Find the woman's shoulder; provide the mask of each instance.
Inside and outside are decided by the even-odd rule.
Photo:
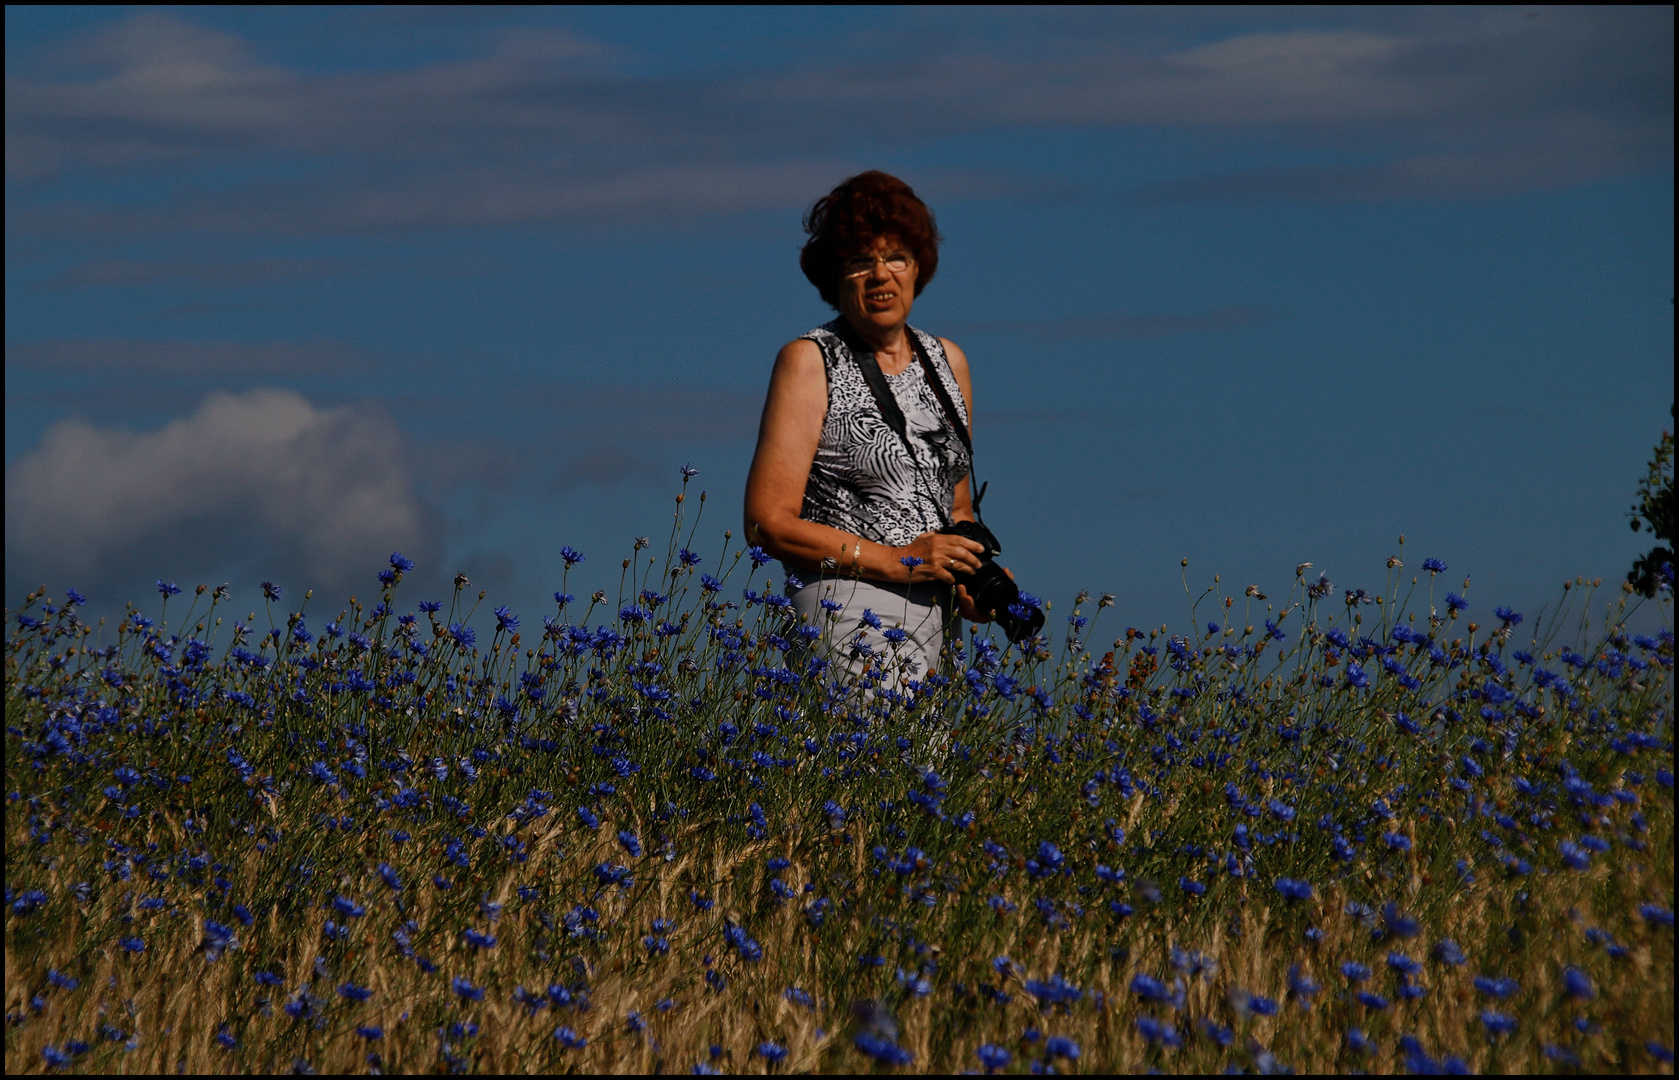
[[[825,355],[826,351],[819,340],[808,334],[794,339],[783,345],[776,355],[776,368],[781,369],[790,369],[794,371],[809,371],[814,374],[823,370],[826,364]]]
[[[912,327],[911,330],[918,335],[929,352],[943,355],[950,367],[952,372],[960,378],[968,370],[968,363],[965,353],[954,341],[928,333]]]
[[[808,341],[819,344],[826,340],[842,341],[839,331],[839,323],[842,316],[813,328],[800,336],[794,341]]]

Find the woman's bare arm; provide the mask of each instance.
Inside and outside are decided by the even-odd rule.
[[[973,425],[973,393],[970,370],[965,354],[954,342],[940,338],[953,374],[961,391],[969,420],[969,434],[971,440]],[[973,490],[971,474],[955,486],[952,516],[954,520],[972,521],[976,519],[972,500]]]
[[[819,347],[802,338],[783,347],[777,357],[761,421],[758,441],[747,484],[745,503],[746,540],[795,567],[815,572],[828,557],[834,559],[838,572],[884,581],[953,581],[952,569],[977,570],[980,545],[957,537],[929,533],[903,549],[876,543],[832,527],[805,520],[799,517],[827,406],[826,376]],[[910,570],[899,561],[908,553],[921,558],[924,563]]]

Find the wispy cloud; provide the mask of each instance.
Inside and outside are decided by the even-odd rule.
[[[343,272],[349,268],[339,259],[262,259],[227,261],[157,260],[118,260],[94,260],[69,269],[33,287],[46,290],[104,286],[135,286],[183,282],[219,286],[239,286],[316,277]]]
[[[377,360],[369,351],[345,343],[332,341],[262,344],[227,342],[112,340],[56,341],[5,346],[6,367],[53,372],[86,372],[103,374],[230,377],[332,372],[370,368]]]
[[[178,186],[152,203],[25,197],[9,200],[12,229],[96,237],[179,230],[288,235],[522,225],[558,221],[696,219],[753,208],[798,206],[856,165],[860,149],[976,131],[1065,127],[1170,130],[1344,155],[1363,166],[1190,178],[1144,190],[1144,198],[1456,198],[1554,187],[1605,176],[1672,167],[1672,17],[1666,8],[1543,8],[1531,18],[1518,9],[1333,10],[1306,18],[1283,11],[1182,15],[1183,26],[1128,13],[1036,12],[1031,35],[1009,34],[1007,23],[1028,15],[910,13],[862,47],[841,42],[813,58],[799,51],[780,67],[645,75],[600,63],[601,46],[570,32],[534,25],[487,36],[476,54],[397,69],[324,73],[278,65],[246,41],[166,13],[138,12],[66,51],[63,70],[7,77],[7,175],[40,193],[62,176],[113,176],[144,165],[186,170],[243,162],[287,163],[291,180]],[[1018,187],[1019,177],[989,184],[967,180],[973,192]]]
[[[957,329],[964,330],[1031,334],[1053,339],[1146,337],[1255,327],[1270,321],[1275,313],[1260,309],[1237,306],[1225,306],[1201,315],[1102,314],[1043,320],[1003,320],[966,323]]]

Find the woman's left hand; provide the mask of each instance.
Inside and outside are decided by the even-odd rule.
[[[954,593],[957,612],[963,619],[976,623],[987,623],[992,621],[992,612],[981,613],[976,609],[974,601],[964,585],[957,585]],[[1005,567],[1004,572],[1013,581],[1012,572]]]

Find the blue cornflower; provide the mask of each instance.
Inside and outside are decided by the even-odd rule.
[[[684,480],[690,479],[698,475],[699,470],[692,468],[689,464],[684,464],[680,470]]]
[[[1436,574],[1444,572],[1448,569],[1447,565],[1438,559],[1430,558],[1426,558],[1421,565],[1422,569],[1432,574]]]
[[[1181,1040],[1173,1027],[1151,1016],[1140,1016],[1136,1023],[1138,1032],[1150,1043],[1159,1043],[1174,1047],[1180,1044]]]
[[[680,563],[684,566],[691,566],[696,565],[701,561],[702,557],[697,553],[693,552],[686,548],[681,548],[678,555]]]
[[[855,1037],[854,1044],[858,1050],[884,1064],[898,1066],[910,1064],[914,1059],[913,1053],[899,1046],[892,1040],[881,1034],[865,1031]]]
[[[1395,832],[1385,832],[1381,838],[1393,849],[1400,851],[1410,851],[1412,847],[1412,841],[1408,836]]]
[[[580,552],[568,546],[563,546],[560,551],[560,555],[564,561],[568,569],[575,564],[585,560],[585,556]]]
[[[577,811],[578,815],[583,824],[591,829],[598,830],[601,824],[600,820],[588,807],[578,806]]]
[[[498,630],[508,632],[516,631],[519,626],[519,620],[505,604],[494,609],[494,614],[498,622]]]
[[[341,997],[354,1002],[363,1002],[369,999],[372,995],[371,989],[357,986],[352,983],[346,982],[338,987],[337,992]]]
[[[1453,611],[1462,610],[1467,608],[1467,601],[1462,597],[1453,593],[1448,593],[1445,599],[1448,607]]]
[[[1483,975],[1475,977],[1473,984],[1479,992],[1501,1000],[1511,996],[1521,990],[1518,982],[1511,978],[1496,978],[1489,976]]]
[[[1568,867],[1577,871],[1589,870],[1591,858],[1590,850],[1565,840],[1558,844],[1558,849],[1563,861]]]
[[[586,1046],[587,1039],[581,1036],[568,1026],[561,1026],[555,1030],[553,1037],[557,1041],[566,1049],[580,1049]]]
[[[1080,1057],[1081,1051],[1077,1043],[1070,1038],[1063,1036],[1050,1036],[1045,1045],[1046,1056],[1063,1058],[1069,1060],[1076,1060]]]
[[[1414,975],[1421,971],[1422,965],[1417,961],[1402,953],[1390,951],[1387,957],[1387,965],[1392,969],[1406,976]]]
[[[470,627],[458,622],[450,625],[448,631],[459,648],[466,649],[473,647],[476,639],[475,631]]]
[[[1490,1037],[1506,1036],[1512,1034],[1517,1030],[1518,1024],[1514,1017],[1491,1010],[1485,1010],[1480,1013],[1480,1018]]]
[[[204,937],[201,947],[205,952],[207,960],[215,962],[224,950],[237,947],[237,937],[232,929],[216,921],[206,919],[204,923]]]
[[[755,545],[748,548],[746,553],[755,567],[760,568],[772,561],[772,557],[765,552],[761,547]]]
[[[384,1032],[382,1027],[377,1025],[364,1025],[357,1028],[356,1033],[363,1038],[369,1041],[375,1041],[382,1040],[384,1036]]]
[[[171,583],[167,583],[159,579],[156,583],[156,588],[165,598],[179,594],[181,590],[177,584]]]
[[[1026,991],[1036,997],[1042,1005],[1049,1006],[1057,1004],[1068,1005],[1081,999],[1084,995],[1080,988],[1066,981],[1060,973],[1055,973],[1047,980],[1028,980],[1023,984]]]
[[[282,592],[282,587],[267,580],[260,583],[260,587],[265,599],[272,601],[280,599]]]
[[[351,900],[342,896],[334,896],[333,907],[344,918],[360,918],[366,914],[365,908]]]
[[[1495,616],[1499,618],[1504,624],[1512,626],[1520,624],[1523,620],[1523,614],[1514,611],[1508,607],[1502,606],[1495,609]]]
[[[1383,914],[1384,927],[1387,933],[1393,936],[1405,939],[1413,938],[1421,932],[1420,924],[1415,919],[1400,912],[1395,903],[1390,901],[1384,905]]]
[[[1305,881],[1286,878],[1280,878],[1275,883],[1277,891],[1286,899],[1291,901],[1311,899],[1313,893],[1313,886]]]
[[[441,610],[441,603],[436,601],[422,601],[419,605],[419,609],[422,613],[433,614]]]
[[[497,942],[497,937],[468,928],[463,934],[464,938],[468,945],[478,949],[493,948]]]
[[[378,869],[379,874],[387,886],[393,891],[401,891],[403,886],[397,873],[388,863],[380,863]]]
[[[475,987],[465,976],[456,976],[451,982],[451,991],[464,1000],[475,1001],[482,1001],[485,993],[481,988]]]
[[[1004,1068],[1012,1062],[1013,1056],[1011,1052],[1005,1048],[994,1044],[987,1043],[980,1046],[976,1052],[981,1063],[988,1073]]]
[[[1341,973],[1351,982],[1361,982],[1367,980],[1371,974],[1371,969],[1364,964],[1348,960],[1341,965]]]
[[[1205,884],[1190,879],[1186,877],[1180,877],[1179,882],[1180,888],[1186,893],[1196,896],[1200,896],[1205,894],[1207,888]]]
[[[766,1041],[757,1046],[756,1053],[772,1064],[778,1064],[787,1057],[789,1051],[786,1046],[770,1041]]]
[[[1466,963],[1467,959],[1461,949],[1454,940],[1447,938],[1439,941],[1434,947],[1433,954],[1436,959],[1451,966],[1461,966]]]
[[[872,629],[879,630],[883,627],[880,618],[870,609],[865,608],[861,617],[861,622]]]
[[[1570,966],[1564,969],[1563,977],[1565,993],[1571,998],[1588,999],[1594,998],[1596,994],[1592,981],[1587,973],[1576,967]]]
[[[415,565],[413,561],[405,557],[399,552],[393,552],[389,559],[390,564],[393,569],[399,572],[405,572],[413,570]]]
[[[1356,995],[1356,1000],[1370,1009],[1376,1011],[1384,1010],[1390,1007],[1390,1002],[1381,995],[1370,992],[1361,992]]]
[[[1146,1000],[1154,1000],[1161,1001],[1165,1000],[1170,996],[1166,985],[1160,980],[1144,973],[1139,973],[1134,976],[1130,986],[1132,992]]]
[[[626,830],[618,832],[617,837],[619,844],[634,858],[639,858],[642,853],[642,846],[635,834]]]
[[[1292,965],[1288,973],[1288,981],[1291,994],[1300,1000],[1303,1007],[1310,1008],[1310,1000],[1321,988],[1319,984],[1308,975],[1303,973],[1299,965]]]

